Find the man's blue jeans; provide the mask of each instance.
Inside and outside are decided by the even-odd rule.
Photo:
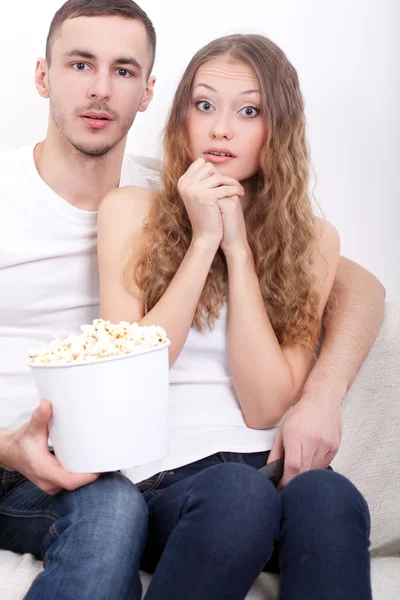
[[[26,596],[26,600],[123,600],[140,599],[142,587],[139,576],[139,562],[146,541],[148,512],[146,504],[141,494],[129,480],[117,473],[103,475],[96,482],[72,492],[65,491],[50,497],[19,474],[0,469],[0,548],[22,553],[28,552],[43,560],[45,569],[36,579]]]
[[[118,474],[103,475],[98,481],[75,492],[65,492],[50,498],[23,479],[0,491],[0,547],[22,552],[30,552],[44,559],[46,570],[35,580],[26,600],[93,600],[140,600],[139,564],[154,574],[145,600],[242,600],[263,568],[272,570],[278,554],[282,574],[280,600],[371,600],[369,562],[369,515],[365,499],[346,478],[331,471],[315,471],[299,475],[280,493],[258,469],[265,463],[268,453],[241,454],[219,453],[170,472],[161,473],[139,484],[140,494],[135,486]],[[15,475],[3,472],[6,479]]]

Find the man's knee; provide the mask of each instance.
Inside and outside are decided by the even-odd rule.
[[[100,476],[98,480],[73,492],[61,492],[65,496],[59,499],[57,508],[61,518],[54,524],[59,536],[67,526],[79,530],[83,539],[93,539],[104,548],[113,547],[125,540],[129,543],[131,540],[143,544],[147,533],[148,511],[147,506],[141,494],[134,484],[119,473],[108,473]]]

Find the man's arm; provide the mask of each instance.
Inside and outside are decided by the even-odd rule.
[[[372,274],[356,263],[341,257],[339,262],[330,300],[324,320],[324,336],[318,358],[306,382],[300,399],[287,414],[275,438],[268,462],[275,460],[285,454],[285,469],[281,484],[283,488],[296,474],[312,469],[327,467],[338,451],[342,433],[341,404],[374,342],[383,321],[385,292],[384,287]]]
[[[356,263],[345,258],[341,257],[339,262],[330,300],[324,317],[324,336],[318,359],[309,377],[306,387],[316,387],[325,380],[336,390],[338,395],[343,391],[342,399],[355,379],[379,332],[384,316],[384,302],[386,294],[384,287],[374,275]]]

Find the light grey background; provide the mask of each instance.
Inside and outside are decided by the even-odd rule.
[[[399,210],[400,138],[400,3],[396,0],[261,0],[221,0],[207,3],[196,0],[139,0],[141,7],[148,12],[158,32],[158,52],[154,72],[157,76],[155,99],[147,112],[138,116],[128,140],[128,151],[149,156],[160,156],[160,136],[176,85],[190,57],[204,44],[217,36],[238,32],[255,32],[267,35],[282,47],[298,71],[305,99],[313,163],[317,174],[316,197],[326,216],[337,228],[341,236],[342,254],[359,262],[378,276],[386,288],[389,298],[400,297],[400,280],[398,263],[400,259]],[[17,3],[3,3],[0,26],[1,84],[0,106],[2,123],[0,150],[43,140],[47,121],[47,103],[38,96],[33,84],[36,57],[44,54],[45,39],[52,16],[62,3],[58,0],[21,0]]]

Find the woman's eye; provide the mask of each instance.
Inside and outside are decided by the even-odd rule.
[[[77,70],[80,71],[83,71],[87,69],[85,68],[89,68],[87,64],[82,62],[78,63],[76,63],[72,66]]]
[[[210,111],[213,107],[211,103],[207,101],[198,101],[197,103],[196,101],[196,106],[200,111],[205,112],[210,112]]]
[[[259,109],[255,107],[249,106],[244,108],[239,112],[241,112],[245,115],[244,116],[249,118],[257,116],[260,112],[260,109]]]

